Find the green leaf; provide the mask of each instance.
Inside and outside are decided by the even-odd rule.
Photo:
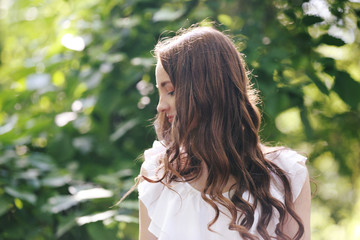
[[[310,15],[306,15],[302,20],[302,22],[305,24],[303,25],[310,26],[317,23],[324,21],[324,19],[319,16]]]
[[[303,124],[305,131],[305,133],[308,139],[312,139],[314,134],[313,134],[314,132],[309,119],[307,110],[303,104],[302,105],[300,109],[300,114],[301,120]]]
[[[123,136],[130,130],[138,124],[138,120],[136,119],[132,119],[124,123],[120,124],[120,125],[116,131],[112,134],[111,133],[110,139],[111,141],[115,141],[119,139]]]
[[[49,142],[48,147],[48,151],[52,156],[56,156],[56,160],[59,161],[65,161],[71,159],[74,153],[74,149],[72,141],[72,140],[67,133],[62,132],[53,138],[51,142]],[[66,149],[66,151],[63,150]]]
[[[297,17],[296,16],[295,12],[294,11],[296,10],[292,9],[287,9],[283,12],[292,20],[295,21]]]
[[[124,200],[122,203],[121,201],[120,208],[135,210],[138,210],[139,208],[138,201],[136,200],[137,201],[131,200]]]
[[[355,9],[354,11],[358,18],[359,17],[360,19],[360,9]]]
[[[119,222],[134,223],[138,223],[139,221],[139,219],[135,217],[127,215],[123,215],[124,214],[120,215],[116,215],[114,218],[115,220]]]
[[[89,234],[93,240],[104,239],[116,239],[117,229],[105,229],[103,224],[99,222],[94,222],[89,224],[88,225],[87,223],[86,228]]]
[[[42,171],[48,171],[52,170],[57,167],[56,166],[53,161],[53,160],[49,155],[42,153],[36,153],[36,152],[29,155],[28,159],[32,166],[33,166]]]
[[[347,104],[351,106],[351,108],[355,110],[359,108],[360,98],[360,83],[351,78],[351,76],[346,72],[340,71],[336,73],[335,78],[335,83],[333,87],[333,89]]]
[[[11,207],[12,206],[9,202],[5,200],[3,196],[1,196],[0,201],[0,216],[1,216],[7,212]]]
[[[330,75],[333,75],[336,70],[335,61],[333,58],[322,58],[320,59],[320,63],[321,63],[323,67],[323,71]]]
[[[99,213],[97,213],[89,215],[78,217],[76,220],[77,224],[82,225],[91,223],[95,222],[102,221],[112,218],[115,214],[116,216],[116,211],[114,210],[107,210],[107,211]]]
[[[15,178],[19,179],[34,180],[36,181],[38,178],[40,174],[40,173],[39,169],[33,168],[29,169],[28,169],[24,171],[20,172],[16,174],[15,173]]]
[[[8,120],[6,124],[0,127],[0,135],[2,135],[9,132],[13,130],[18,120],[18,116],[16,115],[12,115]]]
[[[80,201],[76,200],[74,197],[75,196],[57,196],[50,198],[47,204],[43,206],[43,208],[46,212],[47,211],[54,213],[58,213],[62,211],[66,210],[72,207],[73,206],[77,205]]]
[[[68,216],[60,218],[59,224],[56,231],[56,237],[59,238],[66,233],[71,229],[77,225],[75,220],[76,216],[70,215],[72,216]]]
[[[153,21],[155,22],[166,21],[173,21],[179,18],[183,15],[185,11],[184,9],[174,10],[170,8],[163,8],[156,12],[155,13],[153,17]]]
[[[321,36],[319,40],[320,42],[321,43],[334,46],[342,46],[346,44],[343,40],[335,37],[328,34],[325,34]]]
[[[315,73],[310,73],[308,74],[310,79],[311,79],[321,92],[327,95],[329,95],[329,90],[323,82],[317,77]]]
[[[10,187],[5,187],[4,189],[6,193],[15,198],[18,198],[26,201],[32,204],[35,204],[37,198],[35,194],[29,192],[23,191]]]
[[[71,181],[71,176],[69,175],[60,175],[58,176],[50,176],[42,179],[41,181],[43,186],[52,187],[59,187],[63,186]]]
[[[11,160],[17,157],[16,153],[14,153],[16,152],[12,150],[8,150],[4,152],[3,151],[1,155],[0,156],[0,165],[5,164],[6,164]]]

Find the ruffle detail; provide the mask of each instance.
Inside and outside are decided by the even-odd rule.
[[[287,174],[288,179],[289,179],[292,191],[293,197],[293,203],[297,199],[302,189],[306,179],[308,173],[307,169],[305,165],[307,158],[290,149],[284,149],[279,152],[275,152],[267,155],[267,157]],[[271,189],[274,193],[273,196],[281,196],[281,200],[283,201],[284,197],[282,183],[281,185],[280,180],[275,178],[276,183],[272,185]]]
[[[208,223],[213,219],[215,213],[214,209],[201,198],[201,193],[189,184],[181,182],[173,182],[170,186],[166,186],[160,182],[155,184],[144,180],[138,185],[139,199],[145,204],[149,216],[151,220],[148,230],[160,240],[197,240],[201,239],[214,240],[226,240],[230,239],[239,240],[241,239],[238,233],[227,228],[230,221],[228,214],[220,214],[219,218],[211,228],[214,232],[209,231],[207,227]],[[267,154],[266,157],[271,160],[288,174],[293,193],[294,201],[300,193],[307,176],[307,170],[305,164],[306,158],[291,150],[286,149],[276,153]],[[151,179],[155,180],[162,176],[162,171],[158,168],[161,164],[161,160],[166,152],[166,148],[159,142],[155,141],[152,148],[144,152],[145,161],[142,166],[142,174]],[[270,191],[273,196],[283,202],[284,198],[281,186],[277,183],[272,183]],[[275,236],[275,229],[278,222],[278,212],[274,211],[275,214],[270,223],[267,229],[269,234]],[[261,207],[259,203],[254,215],[255,219],[254,224],[250,230],[251,233],[256,234],[256,226],[260,217]],[[243,196],[246,199],[253,199],[246,191]],[[227,213],[227,209],[223,207],[219,206],[220,210]]]
[[[200,193],[189,185],[182,183],[171,183],[171,189],[160,182],[156,183],[151,183],[145,180],[138,185],[139,198],[147,208],[148,214],[151,220],[148,230],[156,236],[160,240],[177,240],[184,239],[195,240],[202,239],[205,233],[198,230],[202,229],[207,230],[207,221],[205,226],[200,226],[201,222],[205,223],[201,218],[209,219],[204,212],[203,205]],[[142,166],[142,171],[146,177],[155,180],[159,178],[159,166],[161,157],[165,154],[166,150],[159,142],[155,141],[153,147],[144,153],[145,161]],[[191,226],[190,229],[186,226]],[[192,226],[199,226],[194,228]]]
[[[284,149],[279,151],[278,151],[265,155],[266,158],[270,160],[274,163],[285,172],[290,182],[293,198],[293,202],[297,199],[304,185],[308,173],[307,169],[305,165],[307,158],[290,149]],[[278,176],[276,176],[273,173],[273,181],[270,187],[270,192],[273,197],[279,200],[283,203],[285,203],[284,192],[284,188],[282,183]],[[269,233],[274,233],[271,235],[275,236],[275,232],[276,226],[279,222],[279,212],[274,209],[274,214],[272,219],[267,228]]]

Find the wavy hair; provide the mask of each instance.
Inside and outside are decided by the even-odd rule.
[[[205,187],[201,194],[202,198],[215,209],[215,216],[208,225],[209,230],[219,217],[220,211],[218,205],[226,207],[231,214],[230,230],[238,231],[241,237],[245,239],[259,239],[248,231],[254,223],[254,213],[258,204],[262,207],[257,230],[263,239],[272,239],[267,230],[267,226],[277,210],[279,219],[275,232],[278,239],[291,239],[282,231],[285,221],[285,217],[287,213],[298,223],[298,230],[294,239],[300,239],[304,232],[304,227],[300,219],[294,210],[291,187],[288,179],[283,171],[271,161],[266,159],[260,147],[259,132],[261,117],[257,107],[257,96],[250,83],[243,59],[230,37],[212,27],[192,27],[174,37],[159,41],[154,50],[156,56],[168,74],[175,90],[175,97],[176,115],[172,124],[167,121],[164,113],[158,112],[154,124],[158,139],[165,143],[167,150],[164,162],[165,175],[162,179],[166,184],[175,181],[190,181],[198,178],[203,171],[201,162],[205,164],[208,175]],[[270,189],[273,174],[283,183],[285,198],[285,204],[271,195]],[[231,188],[234,193],[230,199],[223,196],[222,191],[232,175],[236,182]],[[243,195],[247,190],[254,199],[253,203],[248,202]]]

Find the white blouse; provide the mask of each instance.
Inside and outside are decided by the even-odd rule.
[[[144,203],[151,221],[148,230],[160,240],[234,240],[238,240],[242,239],[237,231],[229,230],[228,227],[231,215],[227,209],[222,206],[218,206],[221,212],[219,218],[211,227],[214,232],[208,230],[208,223],[215,217],[215,210],[201,198],[201,193],[186,182],[171,182],[171,189],[160,183],[151,183],[144,180],[138,185],[139,199]],[[292,188],[293,196],[294,202],[299,195],[305,182],[308,173],[305,164],[307,158],[289,149],[284,149],[272,153],[266,154],[266,157],[286,172]],[[142,168],[148,178],[155,179],[162,176],[162,172],[159,172],[160,159],[164,156],[166,149],[160,142],[155,141],[152,148],[145,151],[144,155],[145,159]],[[279,179],[274,176],[275,180],[271,181],[270,190],[271,195],[284,203],[284,197],[283,188]],[[278,222],[278,212],[274,208],[274,214],[267,228],[268,233],[272,236],[276,236],[275,229]],[[254,214],[254,223],[250,230],[251,233],[260,236],[256,229],[259,219],[261,207],[259,203]],[[244,192],[243,198],[253,203],[253,198],[248,192]],[[231,192],[227,192],[222,194],[230,199]]]

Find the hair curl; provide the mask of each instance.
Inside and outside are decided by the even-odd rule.
[[[263,239],[271,239],[267,231],[267,227],[276,210],[279,216],[279,223],[276,227],[277,238],[284,239],[291,239],[282,230],[287,212],[298,223],[298,230],[294,239],[300,239],[304,232],[304,227],[300,219],[294,210],[291,187],[285,173],[277,166],[270,161],[266,159],[260,147],[259,132],[261,117],[256,105],[257,97],[251,86],[242,56],[237,50],[231,39],[223,33],[210,27],[193,27],[171,38],[160,41],[155,48],[155,54],[168,74],[175,89],[175,95],[176,115],[172,124],[167,121],[163,113],[159,112],[154,123],[159,140],[163,141],[167,148],[166,161],[164,161],[165,174],[162,180],[167,179],[168,183],[172,181],[190,181],[198,178],[202,171],[201,162],[205,163],[208,174],[205,187],[202,192],[202,198],[215,209],[215,217],[208,225],[209,231],[220,215],[219,205],[226,207],[231,214],[231,222],[228,229],[237,231],[245,239],[258,239],[248,231],[254,223],[254,212],[258,203],[261,207],[261,213],[257,230]],[[284,186],[285,204],[273,197],[270,192],[270,183],[273,175],[277,176]],[[231,188],[234,192],[230,200],[222,195],[222,190],[229,180],[230,175],[237,181]],[[242,197],[247,190],[254,199],[254,203],[250,203]]]

